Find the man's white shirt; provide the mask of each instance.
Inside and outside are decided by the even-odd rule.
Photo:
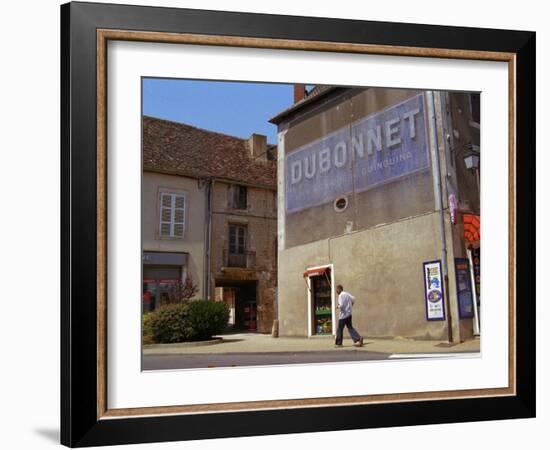
[[[340,311],[339,315],[339,319],[344,319],[352,315],[352,307],[355,301],[355,297],[343,290],[339,295],[338,300],[338,304]]]

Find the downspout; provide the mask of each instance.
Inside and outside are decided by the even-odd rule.
[[[212,269],[211,271],[212,251],[212,228],[213,206],[213,193],[215,182],[215,178],[211,178],[210,182],[209,193],[209,206],[208,229],[209,234],[208,237],[208,260],[207,289],[207,299],[210,300],[212,292],[211,291],[211,277]]]
[[[439,214],[439,222],[442,258],[442,264],[445,288],[445,304],[447,323],[447,338],[449,343],[453,342],[452,320],[449,296],[448,268],[447,259],[447,249],[445,227],[445,222],[443,204],[444,206],[441,179],[441,175],[439,149],[439,145],[437,133],[437,124],[435,110],[436,112],[434,94],[433,90],[426,92],[428,113],[431,121],[430,134],[430,144],[433,168],[435,206]]]
[[[203,297],[207,299],[211,299],[210,284],[211,265],[212,239],[212,193],[214,181],[212,177],[206,180],[205,188],[206,206],[206,215],[205,219],[206,225],[206,251],[203,284]]]
[[[280,265],[282,253],[286,248],[285,237],[285,204],[286,200],[285,185],[285,138],[287,131],[279,125],[278,130],[277,159],[277,289],[275,298],[273,334],[278,336],[279,330],[279,301],[281,281],[281,275],[282,271]]]

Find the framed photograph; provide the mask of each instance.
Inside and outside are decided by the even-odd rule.
[[[74,3],[61,6],[62,219],[61,374],[61,443],[73,447],[535,417],[535,232],[534,179],[535,151],[535,36],[533,32],[87,3]]]

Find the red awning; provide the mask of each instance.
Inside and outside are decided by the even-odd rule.
[[[465,241],[470,243],[480,241],[480,216],[471,214],[463,214],[464,224],[464,235]]]
[[[303,278],[307,277],[324,275],[330,269],[327,267],[322,267],[324,268],[311,269],[307,270],[303,273]]]

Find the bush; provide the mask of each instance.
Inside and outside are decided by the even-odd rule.
[[[209,339],[214,335],[223,331],[227,324],[229,317],[229,309],[226,303],[203,300],[165,305],[151,313],[150,324],[154,341],[160,343],[171,343]]]
[[[189,307],[188,303],[180,303],[178,304],[169,304],[158,307],[155,311],[151,313],[150,323],[153,340],[158,343],[168,343],[181,342],[190,339],[193,335],[192,330],[188,330],[187,319]]]
[[[151,311],[143,314],[142,319],[142,329],[143,343],[144,345],[153,344],[154,342],[151,324],[151,319],[152,315]]]
[[[227,325],[229,318],[229,310],[228,306],[225,302],[221,302],[201,300],[188,303],[189,309],[188,322],[189,326],[194,332],[193,340],[203,340],[211,338],[213,335],[221,333]]]

